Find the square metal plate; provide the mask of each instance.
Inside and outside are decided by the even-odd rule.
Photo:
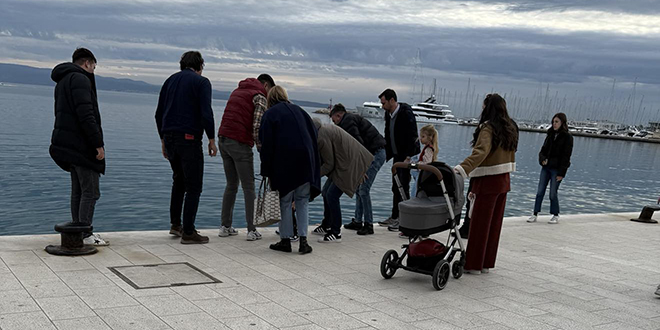
[[[129,266],[107,267],[114,273],[130,285],[136,289],[158,288],[217,283],[222,283],[221,281],[208,274],[196,267],[186,262],[174,263]]]

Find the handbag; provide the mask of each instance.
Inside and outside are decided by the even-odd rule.
[[[267,177],[262,179],[256,199],[254,215],[254,225],[258,227],[266,227],[275,224],[281,220],[280,201],[279,192],[270,190],[269,180]]]

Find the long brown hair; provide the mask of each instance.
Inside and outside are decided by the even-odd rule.
[[[474,146],[477,140],[483,124],[489,125],[493,131],[492,142],[492,149],[499,147],[508,151],[516,151],[518,142],[518,127],[514,121],[509,117],[506,105],[506,101],[498,94],[488,94],[483,103],[484,107],[480,117],[479,124],[473,135],[473,139],[470,145]]]

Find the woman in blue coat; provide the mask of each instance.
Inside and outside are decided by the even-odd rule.
[[[298,234],[300,238],[299,249],[300,254],[310,253],[313,249],[307,243],[308,219],[308,204],[311,196],[317,196],[320,191],[320,162],[317,141],[317,132],[310,116],[300,107],[289,102],[286,90],[280,86],[275,86],[268,93],[268,109],[263,116],[259,133],[259,138],[262,145],[260,155],[262,176],[269,178],[272,190],[278,191],[280,195],[280,206],[282,218],[279,230],[281,239],[279,243],[271,244],[270,248],[278,251],[291,252],[290,237],[294,236],[293,227],[292,202],[295,201]]]

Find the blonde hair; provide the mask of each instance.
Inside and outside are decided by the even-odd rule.
[[[425,125],[427,126],[423,126],[420,130],[420,133],[423,133],[430,137],[431,141],[430,143],[433,148],[433,157],[432,161],[436,161],[437,160],[438,148],[438,133],[434,126],[432,125]]]
[[[280,85],[276,85],[271,88],[268,93],[267,100],[267,107],[269,108],[279,103],[284,102],[289,103],[288,95],[286,90],[282,87]]]

